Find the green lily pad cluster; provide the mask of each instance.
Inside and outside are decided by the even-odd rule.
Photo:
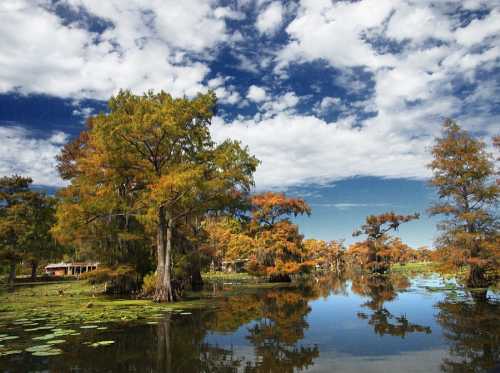
[[[3,356],[7,356],[22,353],[22,351],[20,350],[0,350],[0,357]]]
[[[29,352],[34,356],[41,356],[39,357],[48,356],[53,356],[62,354],[63,352],[62,350],[57,348],[53,347],[53,344],[48,343],[46,344],[33,346],[26,349],[24,350],[28,352]]]
[[[57,339],[58,337],[70,335],[78,335],[79,333],[72,329],[56,328],[51,330],[53,332],[45,335],[34,337],[31,339],[36,340],[42,340],[42,341],[46,340],[50,340]]]
[[[28,352],[35,356],[54,356],[65,352],[60,347],[73,342],[75,337],[82,338],[78,342],[93,348],[114,344],[109,337],[99,341],[99,334],[104,333],[112,324],[122,325],[126,323],[158,325],[168,312],[181,316],[190,314],[187,310],[206,308],[212,304],[210,299],[185,301],[172,304],[159,304],[148,300],[118,299],[107,296],[91,285],[82,281],[33,286],[29,288],[18,287],[14,292],[0,293],[0,334],[0,357]],[[87,306],[91,303],[92,307]]]
[[[18,339],[19,337],[19,336],[3,334],[0,334],[0,340],[1,342],[9,340]]]
[[[113,340],[105,340],[101,341],[95,342],[89,345],[92,347],[95,347],[108,346],[115,343],[115,341]]]

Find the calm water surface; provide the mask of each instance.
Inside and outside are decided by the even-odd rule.
[[[445,289],[443,281],[436,276],[409,278],[398,276],[391,278],[369,278],[361,276],[345,279],[331,276],[312,280],[293,287],[254,289],[242,287],[237,294],[217,301],[213,307],[194,311],[190,314],[168,313],[158,319],[158,324],[109,324],[106,330],[85,330],[80,336],[66,336],[66,343],[58,346],[65,352],[60,356],[37,357],[28,352],[9,356],[0,357],[0,371],[5,372],[292,372],[300,371],[323,372],[500,372],[500,304],[496,295],[492,293],[488,302],[475,302],[465,293]],[[90,340],[115,340],[113,345],[94,348],[83,342]],[[216,293],[219,287],[212,284]],[[225,291],[232,286],[225,284]]]

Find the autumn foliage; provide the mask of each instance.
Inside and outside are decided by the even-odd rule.
[[[253,173],[258,163],[239,143],[229,140],[217,145],[211,139],[209,128],[216,106],[216,97],[212,92],[192,98],[174,98],[163,91],[157,94],[149,92],[139,97],[128,91],[122,91],[109,100],[109,113],[102,113],[90,119],[87,131],[65,147],[59,158],[59,170],[62,176],[70,181],[70,185],[60,192],[61,202],[57,211],[58,221],[52,232],[60,241],[82,246],[101,247],[101,252],[109,254],[120,252],[120,261],[130,260],[130,253],[147,253],[149,247],[155,246],[156,269],[158,281],[155,296],[157,301],[172,301],[176,295],[176,285],[182,284],[184,279],[175,277],[177,267],[187,268],[186,258],[197,258],[193,253],[199,249],[196,239],[192,240],[204,215],[208,213],[233,208],[249,191],[253,183]]]
[[[366,235],[366,240],[356,243],[349,248],[349,255],[362,267],[372,272],[385,273],[394,262],[402,262],[409,250],[408,246],[402,243],[400,240],[391,238],[389,231],[397,231],[400,225],[419,218],[419,214],[405,215],[400,215],[393,212],[389,212],[379,215],[371,215],[366,218],[366,222],[358,230],[353,233],[354,236]]]
[[[442,234],[437,242],[442,261],[452,267],[469,266],[468,285],[472,287],[486,287],[495,281],[498,276],[498,269],[500,265],[500,237],[498,233],[499,224],[496,209],[498,202],[498,198],[500,194],[500,187],[493,179],[495,169],[491,155],[486,152],[485,143],[472,137],[468,132],[462,129],[453,121],[447,120],[443,126],[442,137],[438,138],[432,150],[433,160],[428,167],[434,172],[430,184],[436,188],[439,200],[434,203],[429,210],[431,215],[439,215],[445,217],[438,226]]]

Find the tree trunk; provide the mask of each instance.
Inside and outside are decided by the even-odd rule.
[[[171,221],[167,222],[165,208],[160,206],[158,213],[157,240],[157,283],[154,298],[155,301],[160,302],[168,302],[173,301],[170,270],[171,243],[172,233]]]
[[[35,261],[31,261],[31,279],[32,281],[36,281],[37,273],[38,262]]]
[[[16,261],[12,259],[10,263],[10,269],[8,281],[9,285],[13,286],[15,281],[16,275]]]
[[[487,289],[483,288],[481,289],[475,289],[470,292],[471,296],[476,303],[480,303],[487,302],[488,299],[487,294]]]
[[[486,288],[490,285],[487,279],[486,278],[484,269],[481,267],[476,265],[472,265],[470,268],[469,275],[467,281],[467,286],[473,288]]]
[[[172,220],[168,218],[167,226],[166,239],[165,262],[164,278],[163,282],[166,290],[166,297],[167,295],[166,301],[170,302],[174,301],[173,291],[172,290],[171,272],[172,262],[171,264],[172,248],[172,231],[173,229],[172,224]]]
[[[196,254],[191,267],[191,286],[193,291],[201,290],[203,286],[203,280],[201,275],[201,271],[200,267],[201,267],[199,254]]]
[[[287,283],[291,282],[291,278],[290,275],[286,274],[274,274],[270,276],[269,281],[269,282],[274,283],[286,282]]]

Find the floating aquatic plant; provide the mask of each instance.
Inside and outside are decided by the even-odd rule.
[[[20,336],[9,335],[5,335],[2,337],[0,337],[0,341],[4,341],[9,340],[18,339],[19,337]]]
[[[51,346],[47,344],[42,344],[44,345],[36,345],[25,349],[25,351],[30,352],[36,352],[45,350],[50,349],[51,349]]]
[[[110,345],[115,343],[115,341],[113,340],[103,340],[105,341],[100,341],[90,344],[91,347],[97,347]]]
[[[52,345],[65,343],[67,341],[63,339],[53,339],[55,340],[51,340],[47,341],[47,344]]]
[[[31,354],[34,356],[44,357],[47,356],[53,356],[62,354],[63,351],[59,349],[53,348],[55,349],[50,349],[34,352]]]
[[[20,350],[8,350],[6,351],[0,351],[0,356],[6,356],[22,353],[22,351]]]

